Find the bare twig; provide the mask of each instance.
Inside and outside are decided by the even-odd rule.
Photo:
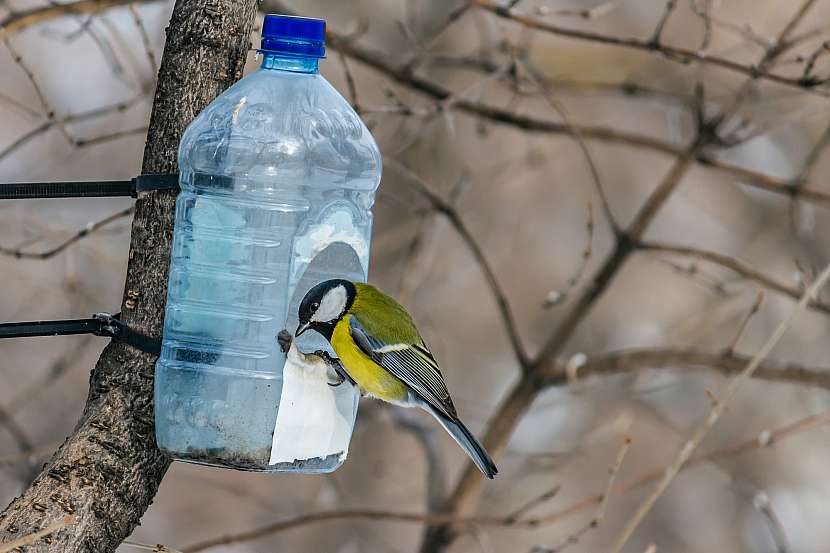
[[[36,259],[43,260],[48,259],[62,252],[73,244],[94,233],[98,230],[120,219],[130,216],[134,213],[134,206],[130,206],[106,217],[97,221],[93,221],[56,246],[44,251],[36,252],[22,250],[21,248],[11,248],[0,245],[0,254],[17,258]]]
[[[558,484],[539,495],[532,498],[518,507],[505,518],[506,521],[514,522],[518,520],[537,507],[551,500],[559,493],[561,486]]]
[[[155,553],[183,553],[178,550],[162,544],[147,544],[128,540],[124,540],[122,544],[136,549],[148,551]]]
[[[155,53],[149,35],[139,12],[134,2],[132,2],[128,5],[135,24],[139,31],[150,71],[151,78],[154,82],[158,67]]]
[[[782,523],[773,508],[769,496],[763,491],[758,491],[753,498],[753,505],[764,517],[768,524],[771,537],[776,546],[777,553],[789,553],[790,550]]]
[[[553,10],[549,10],[544,6],[540,6],[537,10],[540,15],[549,15],[561,17],[576,17],[587,20],[596,19],[606,15],[610,13],[619,6],[621,0],[608,0],[589,8],[565,8]]]
[[[611,549],[612,553],[620,553],[641,522],[650,511],[654,504],[669,486],[684,465],[690,458],[703,439],[719,420],[745,380],[750,378],[792,324],[796,316],[804,310],[811,299],[823,288],[830,276],[830,265],[828,265],[791,310],[789,314],[779,325],[768,340],[747,365],[744,370],[731,380],[712,408],[707,418],[697,429],[683,447],[672,464],[668,467],[661,481],[633,515],[625,526]]]
[[[605,217],[614,233],[620,233],[620,228],[615,219],[605,192],[599,170],[588,145],[580,130],[572,124],[564,106],[553,94],[552,90],[545,82],[543,77],[528,62],[523,63],[535,83],[540,89],[545,100],[558,114],[562,119],[565,125],[571,129],[571,133],[578,145],[583,155],[590,174]]]
[[[31,84],[37,96],[44,114],[49,119],[53,118],[54,114],[33,72],[29,67],[21,55],[14,47],[8,38],[4,38],[3,42],[12,57],[13,61],[19,66]]]
[[[125,111],[137,104],[143,98],[140,95],[126,101],[104,106],[83,112],[68,115],[58,118],[52,118],[42,123],[20,137],[0,151],[0,162],[18,149],[36,137],[56,127],[60,128],[69,124],[93,119]],[[77,146],[90,145],[91,141],[100,141],[100,139],[94,139],[83,141],[80,144],[69,136],[68,138],[70,142]],[[120,131],[122,134],[128,131]]]
[[[514,317],[507,298],[481,248],[471,234],[455,208],[432,190],[423,179],[401,163],[393,159],[386,159],[385,165],[393,168],[404,176],[429,203],[434,210],[444,215],[461,238],[473,256],[481,270],[497,304],[515,355],[521,366],[526,366],[529,360],[522,343]]]
[[[338,51],[339,59],[343,69],[351,103],[356,112],[360,114],[362,111],[361,106],[358,101],[358,95],[355,80],[350,67],[347,56],[341,51]]]
[[[728,347],[727,352],[734,352],[739,342],[743,336],[750,321],[759,310],[764,298],[763,291],[759,291],[750,309],[741,322],[736,333]]]
[[[159,0],[79,0],[62,4],[54,3],[25,10],[15,11],[6,16],[0,23],[0,39],[21,31],[33,25],[39,24],[49,20],[68,15],[93,14],[112,8],[136,2],[153,2]]]
[[[593,518],[574,532],[570,533],[559,545],[550,548],[538,546],[532,549],[531,553],[560,553],[569,546],[577,544],[583,535],[598,527],[604,519],[608,503],[618,474],[631,443],[631,439],[626,437],[616,456],[614,464],[609,469],[609,477],[600,502]]]
[[[766,71],[758,66],[746,65],[724,58],[705,54],[698,51],[666,45],[655,45],[651,41],[634,38],[620,37],[558,26],[536,18],[505,9],[493,0],[469,0],[475,6],[488,11],[499,17],[507,19],[526,27],[562,37],[650,52],[658,51],[667,59],[682,63],[697,62],[723,68],[756,79],[764,80],[808,91],[825,96],[830,94],[808,83],[803,83],[800,79],[786,77]],[[788,45],[781,43],[781,48],[787,49]]]
[[[0,427],[4,428],[12,438],[19,450],[23,453],[30,453],[33,448],[32,443],[26,433],[20,425],[15,419],[11,412],[4,408],[0,407]]]
[[[543,383],[546,386],[561,386],[573,381],[576,376],[580,379],[599,376],[637,372],[641,370],[674,369],[682,368],[711,370],[727,375],[736,375],[749,363],[750,358],[744,355],[728,351],[712,352],[698,350],[685,350],[674,348],[632,348],[588,356],[574,370],[568,371],[568,361],[556,361],[546,371],[549,375]],[[770,381],[809,386],[830,390],[830,369],[821,367],[808,367],[765,359],[755,372],[754,377]]]
[[[71,144],[79,148],[89,147],[130,136],[147,134],[148,126],[142,124],[142,126],[115,131],[87,138],[71,139]]]
[[[796,286],[791,286],[777,280],[755,269],[739,259],[723,254],[698,248],[665,244],[654,242],[643,242],[635,246],[640,250],[650,252],[673,254],[687,256],[713,263],[728,269],[748,280],[755,282],[768,289],[796,299],[802,296],[803,290]],[[830,305],[819,300],[811,300],[807,307],[830,314]]]
[[[657,24],[649,41],[652,44],[656,47],[660,47],[662,35],[665,27],[669,19],[677,6],[677,0],[666,0],[666,6]]]
[[[589,202],[587,206],[587,221],[586,225],[587,233],[586,245],[582,252],[581,258],[573,275],[566,281],[565,286],[560,289],[553,290],[548,293],[542,307],[550,308],[560,304],[567,299],[569,295],[579,282],[583,275],[592,255],[593,248],[594,225],[592,204]]]

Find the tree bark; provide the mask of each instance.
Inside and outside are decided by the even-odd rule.
[[[132,531],[151,502],[170,462],[155,446],[153,415],[153,382],[155,357],[113,342],[105,348],[91,375],[88,399],[78,425],[26,491],[0,514],[0,544],[39,531],[69,514],[75,515],[70,526],[25,547],[26,551],[72,552],[112,552]],[[242,75],[258,2],[254,0],[177,0],[169,23],[143,160],[143,172],[177,172],[177,145],[184,129],[201,109]],[[132,327],[152,337],[161,337],[172,235],[175,195],[169,192],[155,192],[138,198],[132,228],[128,269],[122,303],[123,320]]]

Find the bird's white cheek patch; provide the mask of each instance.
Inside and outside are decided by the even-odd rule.
[[[318,308],[313,315],[311,320],[315,322],[327,322],[332,321],[340,317],[344,310],[347,302],[347,292],[344,286],[339,285],[327,292],[322,299]]]

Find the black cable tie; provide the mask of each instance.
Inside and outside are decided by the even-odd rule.
[[[178,174],[166,174],[160,173],[140,175],[130,180],[100,181],[69,181],[47,182],[11,183],[0,183],[0,199],[82,198],[99,197],[137,197],[139,192],[147,192],[157,190],[178,190]]]
[[[0,323],[0,338],[13,338],[47,336],[90,334],[109,337],[115,341],[121,342],[147,353],[157,356],[161,353],[161,340],[147,336],[130,328],[119,319],[120,314],[96,313],[89,319],[82,319],[4,323]]]
[[[115,341],[124,343],[142,351],[157,356],[161,355],[162,340],[150,337],[132,329],[120,320],[120,313],[113,315],[106,313],[96,313],[92,317],[100,323],[100,327],[101,335],[109,336]]]

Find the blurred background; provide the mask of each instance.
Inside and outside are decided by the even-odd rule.
[[[370,280],[408,305],[440,363],[461,416],[479,436],[503,414],[498,407],[520,381],[522,369],[489,273],[506,299],[523,354],[532,359],[571,314],[615,245],[600,189],[618,226],[625,228],[699,135],[706,139],[644,232],[651,246],[628,254],[599,299],[582,313],[565,345],[554,352],[556,384],[536,393],[504,440],[497,479],[470,493],[462,516],[542,516],[567,513],[530,529],[507,525],[465,525],[448,548],[454,552],[606,551],[709,410],[726,382],[720,367],[740,368],[763,344],[829,258],[830,90],[823,82],[830,72],[830,1],[818,0],[796,21],[802,3],[767,0],[532,0],[510,2],[513,18],[486,8],[491,3],[426,0],[320,1],[263,4],[262,9],[326,18],[341,48],[330,48],[321,72],[358,108],[383,150],[385,170],[376,206]],[[18,27],[19,15],[55,6],[44,1],[0,1],[0,181],[127,179],[138,173],[171,1],[102,2],[97,10],[64,10]],[[825,511],[830,490],[829,393],[823,385],[793,382],[783,373],[780,381],[748,381],[698,451],[699,461],[680,473],[633,536],[624,551],[810,552],[830,541]],[[426,513],[453,492],[467,458],[427,416],[363,400],[346,465],[330,476],[260,475],[174,463],[132,540],[177,548],[305,513],[356,508]],[[0,202],[0,319],[6,321],[81,317],[118,308],[128,251],[131,199]],[[90,369],[106,342],[99,337],[0,341],[0,500],[4,505],[21,492],[78,420],[86,397]],[[422,546],[424,525],[364,518],[309,525],[219,546],[216,551],[414,552]],[[770,356],[770,368],[800,365],[830,371],[828,308],[820,303],[801,314]],[[557,29],[637,39],[635,48],[563,36]],[[608,488],[610,476],[620,485],[599,510],[595,497]],[[628,350],[642,355],[614,369],[602,359],[621,359]],[[791,20],[796,23],[779,50],[771,48]],[[751,67],[778,77],[747,81]],[[677,48],[707,60],[683,63]],[[731,60],[739,69],[708,62],[709,58]],[[441,198],[439,210],[423,188]]]

